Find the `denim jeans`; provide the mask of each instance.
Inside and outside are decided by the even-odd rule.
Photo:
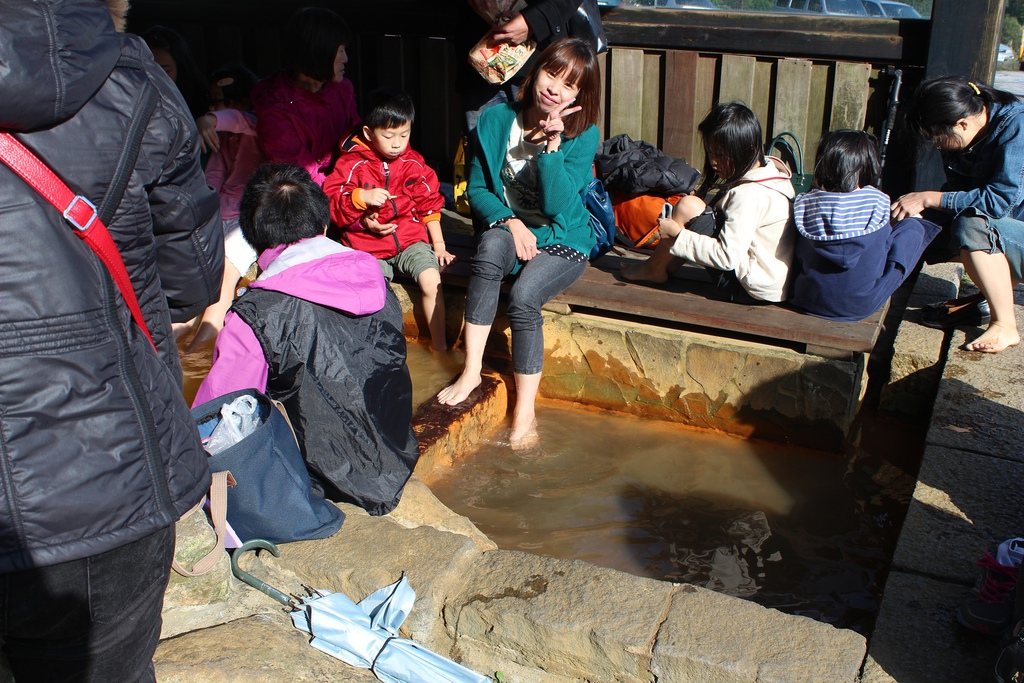
[[[78,560],[0,575],[0,636],[4,640],[3,649],[18,683],[57,683],[61,682],[130,683],[155,681],[152,659],[160,635],[162,606],[174,547],[174,526],[114,550]]]
[[[542,305],[563,291],[583,275],[587,266],[586,262],[576,263],[541,251],[536,257],[524,263],[510,289],[507,304],[507,314],[512,334],[512,355],[514,371],[519,374],[538,374],[542,371],[544,353]],[[472,263],[472,274],[468,288],[465,317],[466,322],[477,325],[491,325],[495,317],[502,280],[512,272],[517,262],[514,240],[508,231],[500,228],[492,228],[483,233]]]
[[[1024,222],[1009,217],[993,219],[968,209],[960,213],[953,219],[951,227],[954,243],[958,250],[981,251],[988,253],[1003,253],[1008,261],[1013,280],[1019,282],[1024,274]]]

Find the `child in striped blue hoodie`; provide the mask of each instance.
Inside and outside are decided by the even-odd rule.
[[[841,130],[826,133],[819,143],[811,191],[797,197],[794,203],[794,217],[798,233],[793,270],[792,294],[789,303],[802,312],[835,321],[856,321],[868,317],[880,307],[915,268],[924,249],[940,230],[939,226],[919,218],[907,218],[894,225],[890,224],[890,198],[874,186],[881,171],[876,137],[861,131]]]

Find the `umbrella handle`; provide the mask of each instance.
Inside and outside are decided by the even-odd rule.
[[[241,569],[238,565],[238,561],[241,555],[250,550],[256,551],[261,550],[267,550],[275,557],[280,557],[280,550],[272,543],[262,539],[252,539],[244,543],[232,552],[230,561],[232,573],[240,580],[293,610],[298,610],[298,604],[286,594],[258,579]]]

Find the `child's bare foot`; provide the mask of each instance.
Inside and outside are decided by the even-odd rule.
[[[482,383],[481,374],[477,372],[464,371],[454,383],[441,390],[437,396],[439,403],[446,405],[456,405],[466,400],[471,393]]]
[[[439,354],[445,354],[448,350],[447,344],[445,342],[437,343],[432,341],[430,348],[432,352]]]
[[[192,353],[214,343],[221,329],[210,322],[204,320],[200,325],[198,330],[186,349],[186,353]]]
[[[666,270],[653,268],[649,265],[651,260],[649,259],[642,262],[623,266],[620,271],[623,278],[629,281],[642,281],[658,283],[665,283],[668,279],[668,274]]]
[[[189,334],[192,330],[193,326],[196,321],[196,317],[187,322],[181,323],[172,323],[172,334],[176,343],[179,342]]]
[[[1020,337],[1015,325],[1005,325],[998,321],[993,321],[981,336],[964,346],[965,350],[987,353],[998,353],[1009,347],[1020,343]]]

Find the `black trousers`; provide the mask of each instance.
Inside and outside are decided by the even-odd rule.
[[[174,530],[173,526],[110,552],[60,564],[0,575],[0,636],[4,640],[3,649],[18,683],[56,683],[63,682],[128,683],[155,681],[152,659],[159,639],[162,606],[174,549]]]
[[[709,266],[705,266],[713,284],[718,288],[724,290],[729,301],[746,305],[765,304],[766,302],[751,297],[744,288],[733,271],[723,271]],[[684,226],[686,230],[709,237],[717,238],[722,228],[722,216],[709,206],[700,214],[690,219]]]

